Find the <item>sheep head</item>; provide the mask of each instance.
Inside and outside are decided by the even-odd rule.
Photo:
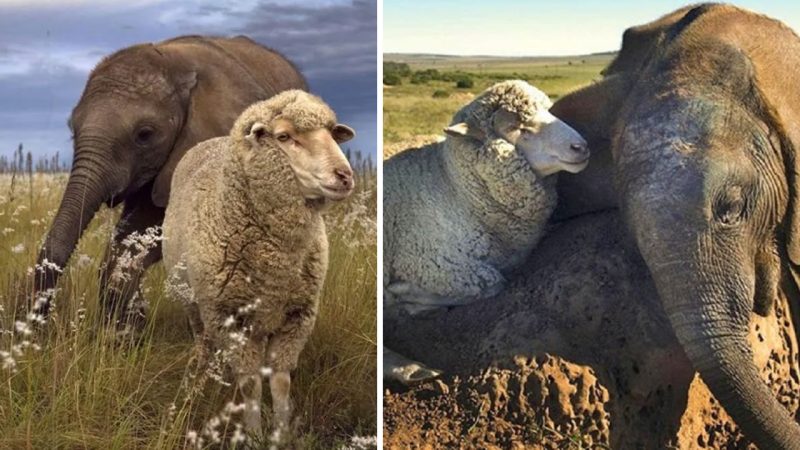
[[[561,171],[576,173],[584,169],[588,163],[589,153],[586,141],[573,129],[549,112],[552,103],[545,93],[524,81],[512,80],[498,83],[490,87],[456,114],[452,124],[444,130],[446,134],[458,138],[469,138],[484,142],[499,138],[504,140],[515,146],[539,176],[546,176]]]
[[[355,134],[350,127],[337,123],[335,113],[318,97],[299,90],[288,90],[269,99],[250,106],[240,117],[234,125],[231,136],[237,143],[236,148],[242,149],[252,157],[260,152],[281,151],[296,177],[302,194],[308,199],[342,200],[352,193],[354,186],[353,171],[339,145],[353,138]]]

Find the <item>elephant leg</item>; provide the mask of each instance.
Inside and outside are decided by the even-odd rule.
[[[101,273],[100,297],[105,319],[110,323],[117,321],[118,328],[124,329],[130,326],[137,328],[143,326],[146,313],[146,303],[140,288],[141,279],[148,267],[162,259],[160,237],[160,230],[156,231],[154,227],[160,227],[163,221],[164,209],[154,206],[146,195],[140,194],[126,201],[121,218],[115,228],[113,239],[106,250],[105,266]]]

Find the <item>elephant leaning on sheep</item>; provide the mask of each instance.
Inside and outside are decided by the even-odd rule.
[[[128,303],[138,292],[140,277],[148,267],[161,259],[160,245],[152,246],[130,263],[126,238],[162,224],[173,171],[185,152],[199,142],[227,134],[235,120],[248,105],[288,89],[308,89],[305,80],[292,63],[278,53],[241,36],[229,39],[197,36],[184,36],[153,44],[141,44],[121,50],[101,61],[90,75],[83,93],[69,120],[74,140],[73,166],[60,206],[39,254],[38,263],[43,268],[36,282],[36,290],[43,294],[55,287],[60,270],[65,266],[84,230],[103,203],[110,205],[125,203],[106,254],[106,264],[101,276],[101,294],[109,318],[129,313]],[[40,313],[47,314],[49,307],[47,296],[41,296],[36,305]]]

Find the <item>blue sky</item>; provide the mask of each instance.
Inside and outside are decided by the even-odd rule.
[[[377,57],[377,14],[375,0],[308,0],[301,3],[280,0],[0,0],[0,155],[10,155],[20,142],[35,155],[59,153],[71,158],[72,150],[66,121],[84,86],[89,72],[102,57],[116,50],[136,43],[157,41],[184,34],[247,35],[264,44],[277,49],[297,63],[309,81],[312,90],[328,101],[337,112],[340,120],[356,129],[358,138],[345,145],[372,155],[376,155],[377,93],[376,71]]]
[[[617,0],[586,0],[557,2],[552,0],[502,0],[486,1],[442,0],[384,0],[384,53],[426,53],[464,55],[496,55],[523,56],[584,54],[618,49],[624,29],[630,26],[648,22],[679,7],[696,2],[678,1]],[[800,32],[800,1],[757,1],[749,0],[732,2],[737,5],[780,19],[795,30]]]

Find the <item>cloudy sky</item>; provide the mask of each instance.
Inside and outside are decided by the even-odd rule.
[[[451,54],[456,55],[493,55],[516,56],[571,55],[608,51],[618,49],[624,29],[630,26],[648,22],[679,7],[700,2],[696,0],[661,0],[657,2],[642,0],[573,0],[569,1],[537,0],[504,0],[482,1],[448,0],[384,0],[384,52]],[[784,0],[730,0],[734,4],[760,12],[781,20],[800,32],[800,2]]]
[[[104,55],[136,43],[157,41],[184,34],[246,35],[281,52],[296,63],[309,81],[312,90],[328,101],[337,112],[340,120],[356,129],[358,138],[348,144],[355,150],[376,155],[376,63],[376,4],[374,0],[307,0],[303,2],[274,0],[0,0],[0,155],[10,155],[20,142],[35,155],[59,153],[71,156],[72,151],[66,121],[81,93],[89,72]]]

